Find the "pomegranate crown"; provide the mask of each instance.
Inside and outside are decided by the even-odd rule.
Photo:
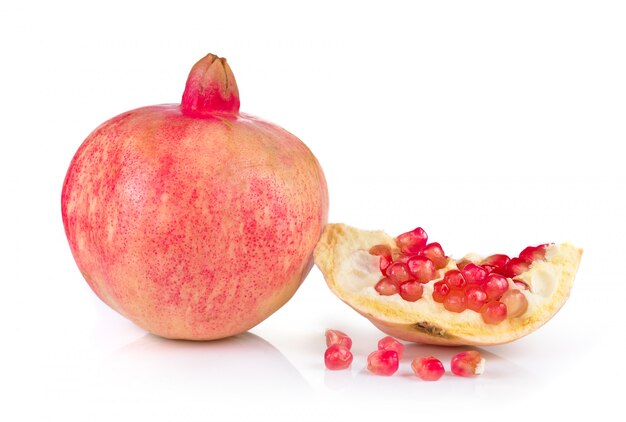
[[[183,114],[196,117],[210,116],[216,114],[238,114],[240,103],[238,90],[234,75],[225,58],[221,58],[213,54],[208,54],[197,62],[190,71],[182,98],[181,107]]]

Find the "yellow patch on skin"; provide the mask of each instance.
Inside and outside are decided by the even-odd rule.
[[[424,285],[424,295],[416,302],[406,302],[398,295],[380,296],[373,287],[381,277],[378,268],[378,258],[367,253],[373,245],[384,244],[397,249],[394,239],[382,231],[364,231],[341,224],[329,224],[315,250],[315,262],[322,272],[329,287],[338,297],[370,320],[383,331],[404,340],[443,345],[485,345],[506,343],[515,340],[532,332],[549,320],[558,311],[568,298],[583,251],[568,243],[548,246],[545,260],[535,262],[528,271],[516,277],[531,286],[529,291],[523,291],[529,302],[528,310],[520,318],[510,318],[497,325],[484,324],[479,313],[468,310],[458,313],[449,312],[432,299],[433,284],[441,279],[446,271],[456,267],[455,261],[450,260],[447,267],[438,273],[438,278]],[[472,255],[472,261],[480,261],[480,257]],[[509,280],[510,288],[516,288],[513,281]]]

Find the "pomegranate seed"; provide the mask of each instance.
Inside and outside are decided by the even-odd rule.
[[[507,308],[505,304],[499,301],[492,301],[485,304],[480,311],[483,321],[488,324],[498,324],[507,318]]]
[[[453,356],[451,360],[451,371],[456,375],[464,377],[473,377],[482,374],[484,370],[484,360],[478,351],[467,351],[465,352],[461,352]]]
[[[411,366],[416,376],[426,381],[435,381],[440,379],[444,375],[445,370],[441,361],[432,356],[427,356],[429,357],[416,358],[413,360]]]
[[[512,258],[501,270],[502,275],[511,278],[521,274],[527,271],[531,264],[527,262],[520,258]]]
[[[454,312],[460,313],[466,309],[465,296],[464,291],[456,289],[452,289],[445,297],[443,301],[444,308],[449,311]]]
[[[509,283],[507,279],[503,276],[498,274],[492,273],[488,277],[483,287],[485,292],[487,295],[487,299],[490,300],[498,299],[507,291],[509,287]]]
[[[436,269],[444,268],[447,264],[448,260],[440,244],[435,242],[425,246],[421,251],[420,255],[425,257],[431,260],[434,264]]]
[[[546,250],[547,244],[544,244],[533,247],[531,246],[525,248],[519,255],[519,258],[531,264],[534,260],[540,260],[544,259]]]
[[[394,338],[390,336],[387,336],[378,341],[378,350],[392,350],[397,353],[398,359],[402,358],[403,351],[404,349],[404,345]]]
[[[389,278],[394,282],[398,284],[402,283],[411,279],[412,277],[409,271],[409,268],[407,264],[399,262],[394,262],[388,267],[386,271]]]
[[[466,281],[463,276],[461,272],[457,270],[451,270],[445,273],[444,280],[451,288],[456,288],[461,289],[466,285]]]
[[[488,271],[484,268],[473,263],[469,263],[463,268],[462,273],[463,277],[468,284],[481,284],[485,281],[488,274]]]
[[[378,282],[374,287],[377,292],[381,295],[385,296],[389,296],[398,293],[398,285],[392,281],[387,277],[385,277]]]
[[[382,244],[380,245],[376,245],[369,249],[369,254],[381,257],[380,258],[380,262],[379,267],[382,274],[386,276],[386,270],[392,262],[392,253],[391,248],[387,245]]]
[[[341,345],[349,349],[351,349],[352,344],[352,340],[348,335],[341,331],[332,329],[328,329],[325,333],[327,347],[336,344]]]
[[[393,262],[405,263],[405,264],[412,258],[418,255],[414,254],[399,254],[394,260]]]
[[[405,301],[414,302],[421,298],[423,293],[423,286],[420,282],[416,281],[410,281],[402,283],[399,287],[399,294]]]
[[[377,375],[389,376],[393,374],[398,370],[399,364],[399,360],[397,352],[393,350],[376,350],[369,355],[367,359],[368,363],[368,370]]]
[[[486,264],[482,264],[481,266],[487,273],[488,274],[492,273],[497,267],[493,265]]]
[[[526,311],[528,307],[528,301],[525,295],[519,290],[515,289],[511,289],[504,293],[500,300],[506,307],[507,311],[507,318],[516,318],[522,316]]]
[[[417,256],[413,256],[408,260],[407,265],[409,269],[410,273],[418,282],[422,283],[426,283],[431,280],[435,278],[436,271],[434,263],[429,259],[425,257]]]
[[[440,281],[435,283],[434,282],[432,296],[435,302],[442,303],[443,303],[445,297],[449,293],[450,289],[450,286],[444,281]]]
[[[486,265],[484,264],[489,265],[497,267],[503,267],[510,259],[507,255],[501,254],[495,254],[489,256],[484,259],[483,260],[481,264]]]
[[[487,302],[487,295],[484,290],[479,287],[475,285],[470,285],[465,288],[465,297],[466,307],[476,312],[479,312],[484,304]]]
[[[426,233],[422,228],[418,227],[418,228],[400,235],[396,238],[396,242],[400,248],[404,253],[414,254],[417,253],[426,245],[428,237]]]
[[[353,359],[353,355],[348,348],[339,344],[333,344],[325,350],[324,359],[326,368],[330,370],[340,370],[348,368],[351,364]]]

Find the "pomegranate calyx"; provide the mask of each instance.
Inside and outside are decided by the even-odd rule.
[[[221,58],[213,54],[208,54],[197,62],[192,68],[187,80],[181,103],[181,110],[183,114],[193,117],[205,117],[217,114],[238,114],[240,103],[238,88],[232,71],[225,58]]]

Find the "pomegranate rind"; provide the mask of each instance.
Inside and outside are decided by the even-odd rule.
[[[451,258],[445,268],[438,270],[436,279],[424,285],[424,293],[420,300],[409,302],[402,300],[399,295],[381,296],[372,288],[380,278],[379,258],[368,253],[369,249],[375,245],[384,244],[397,250],[394,238],[382,231],[365,231],[342,224],[328,224],[314,252],[315,263],[322,272],[330,290],[343,301],[368,319],[383,332],[405,341],[441,345],[493,345],[507,343],[528,335],[543,325],[557,313],[569,297],[582,254],[582,250],[568,243],[550,245],[546,249],[545,259],[534,262],[527,271],[509,280],[510,288],[517,288],[514,280],[519,280],[529,286],[529,291],[521,291],[528,299],[528,309],[521,317],[508,319],[496,325],[485,324],[479,313],[468,310],[458,313],[448,312],[432,298],[433,284],[442,279],[446,271],[458,268]],[[469,255],[463,259],[479,263],[482,258],[477,255]]]

